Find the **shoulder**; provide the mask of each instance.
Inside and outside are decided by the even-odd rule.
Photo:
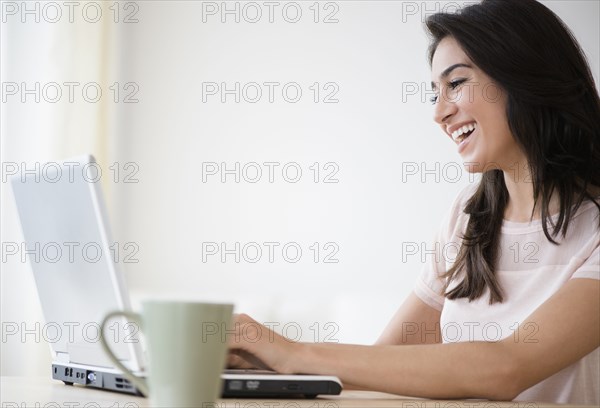
[[[569,224],[567,233],[564,239],[558,238],[558,242],[573,242],[574,249],[582,249],[590,245],[595,245],[596,249],[600,243],[600,212],[596,204],[590,200],[586,200],[581,205],[571,216],[569,220]],[[555,214],[552,218],[553,223],[557,222],[559,214]]]
[[[595,198],[595,202],[591,200],[585,200],[578,209],[573,216],[573,218],[579,217],[584,222],[590,222],[598,227],[600,226],[600,210],[598,206],[600,203],[600,196]]]
[[[455,197],[449,210],[449,217],[448,221],[453,225],[457,226],[465,224],[468,220],[468,216],[465,212],[465,209],[469,201],[473,196],[476,192],[479,186],[479,183],[472,183],[461,189]]]
[[[479,183],[471,183],[461,189],[455,197],[452,206],[452,212],[463,212],[468,202],[471,198],[476,192],[479,186]]]

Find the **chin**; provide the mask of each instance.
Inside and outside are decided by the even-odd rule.
[[[478,174],[483,173],[483,169],[478,166],[465,165],[464,167],[467,173],[474,174]]]
[[[463,166],[466,171],[473,174],[476,173],[483,173],[485,169],[486,166],[480,161],[468,158],[463,158]]]
[[[498,169],[498,165],[492,162],[488,162],[486,161],[468,158],[464,158],[463,165],[464,169],[469,173],[484,173],[491,170]]]

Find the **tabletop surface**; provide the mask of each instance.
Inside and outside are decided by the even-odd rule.
[[[61,382],[45,377],[2,377],[0,387],[1,408],[23,408],[27,407],[44,408],[76,408],[80,407],[91,408],[105,407],[118,408],[137,408],[150,407],[150,401],[145,398],[79,386],[66,386]],[[315,399],[293,399],[223,399],[208,407],[213,408],[317,408],[372,407],[383,408],[390,407],[413,408],[427,408],[431,407],[440,408],[478,407],[485,408],[507,407],[518,408],[540,408],[561,406],[556,404],[533,402],[501,402],[482,400],[428,400],[404,397],[395,395],[368,391],[343,391],[341,395],[322,397]]]

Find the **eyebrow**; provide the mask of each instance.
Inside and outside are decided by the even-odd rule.
[[[445,78],[455,69],[461,67],[472,68],[472,66],[468,64],[462,63],[458,63],[453,65],[452,65],[444,70],[440,75],[440,79],[444,79]],[[434,90],[437,88],[435,82],[431,81],[432,89]]]

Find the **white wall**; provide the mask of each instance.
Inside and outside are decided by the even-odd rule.
[[[141,263],[127,266],[132,287],[141,292],[171,292],[230,299],[262,321],[299,321],[306,332],[311,322],[337,322],[341,341],[372,342],[403,298],[408,294],[420,268],[419,256],[401,260],[403,242],[427,243],[448,204],[448,200],[463,183],[422,183],[417,175],[402,181],[403,162],[443,163],[457,159],[452,145],[440,136],[431,120],[432,108],[417,95],[402,102],[403,82],[421,84],[429,79],[425,53],[427,41],[418,15],[403,23],[401,2],[341,2],[336,23],[314,23],[310,3],[301,3],[302,19],[294,24],[286,22],[277,8],[271,24],[265,14],[259,23],[235,22],[232,15],[224,24],[217,14],[202,21],[203,4],[195,2],[168,3],[144,2],[139,24],[129,29],[125,72],[140,84],[140,103],[132,107],[123,135],[128,141],[123,159],[134,160],[140,165],[140,184],[120,187],[119,196],[129,204],[120,228],[140,245]],[[271,264],[265,252],[259,263],[237,262],[229,255],[224,263],[215,255],[202,262],[202,242],[226,242],[228,247],[271,241],[281,244]],[[278,162],[274,183],[268,183],[267,166],[259,183],[235,182],[232,175],[223,184],[216,175],[202,182],[202,162],[225,162],[229,168],[250,163]],[[203,101],[202,87],[205,82],[236,84],[279,82],[274,103],[269,103],[266,85],[259,103],[236,102],[231,94],[223,104],[218,94]],[[337,263],[314,262],[309,247],[315,242],[338,245]],[[336,83],[338,104],[314,103],[311,84]],[[314,183],[311,164],[336,163],[338,184]],[[304,252],[299,263],[285,262],[280,248],[288,242],[298,243]],[[298,103],[286,103],[281,94],[282,85],[293,82],[300,85],[303,95]],[[285,182],[280,169],[287,163],[298,163],[303,173],[298,183]],[[172,28],[167,32],[155,28],[160,26]]]
[[[424,15],[431,11],[454,8],[454,2],[413,2],[387,1],[343,1],[319,4],[320,20],[337,6],[337,23],[314,23],[313,2],[299,2],[303,15],[298,23],[287,23],[282,16],[283,2],[275,10],[273,23],[269,23],[266,5],[259,23],[235,22],[232,14],[222,24],[219,14],[203,18],[203,8],[222,3],[139,1],[138,22],[113,26],[117,39],[113,50],[118,66],[111,81],[136,82],[138,103],[110,105],[114,118],[107,163],[136,163],[138,183],[104,182],[110,193],[111,222],[116,240],[139,244],[138,263],[122,264],[135,301],[148,296],[169,296],[229,301],[262,321],[297,322],[305,340],[315,339],[315,321],[320,329],[318,340],[338,329],[333,338],[344,342],[367,343],[374,341],[393,312],[410,291],[419,273],[423,253],[402,256],[407,245],[432,249],[430,241],[455,193],[470,181],[453,146],[432,121],[433,110],[423,85],[431,80],[426,58],[427,39],[421,26]],[[25,265],[5,263],[2,272],[2,320],[34,321],[38,312],[34,288]],[[586,1],[545,1],[571,26],[588,55],[597,82],[599,77],[598,3]],[[239,84],[274,82],[299,84],[304,94],[297,104],[284,101],[278,86],[273,104],[268,102],[267,87],[259,103],[234,102],[231,94],[223,104],[218,95],[203,99],[203,82]],[[236,183],[230,174],[224,184],[217,175],[202,181],[202,162],[225,162],[229,168],[249,163],[280,162],[271,184],[265,167],[261,181]],[[44,140],[30,122],[9,118],[2,124],[2,159],[24,158],[23,148],[14,140]],[[2,343],[2,374],[45,372],[44,362],[21,369],[14,364],[21,356],[35,351],[41,360],[48,350],[32,342],[12,342]],[[203,263],[202,242],[225,242],[229,248],[254,242],[262,245],[263,257],[256,263],[210,255]],[[12,203],[7,202],[3,184],[3,236],[18,237]],[[325,104],[321,101],[330,89],[322,90],[317,104],[309,87],[315,82],[336,84],[338,103]],[[304,253],[297,263],[286,262],[280,248],[288,242],[298,243]],[[280,168],[287,163],[298,163],[303,173],[297,184],[284,181]],[[26,44],[44,33],[11,31],[14,42]],[[335,163],[338,183],[322,183],[325,163]],[[337,245],[336,263],[323,263],[325,242]],[[271,264],[263,242],[280,243]],[[15,67],[23,63],[18,54],[6,50],[3,43],[3,65],[6,51]],[[310,166],[317,161],[321,165],[320,182],[315,184]],[[315,263],[310,245],[319,241],[321,261]],[[418,95],[402,95],[413,83],[418,86]],[[3,119],[8,108],[28,113],[29,106],[3,107]],[[247,9],[246,18],[253,18],[255,9]]]

